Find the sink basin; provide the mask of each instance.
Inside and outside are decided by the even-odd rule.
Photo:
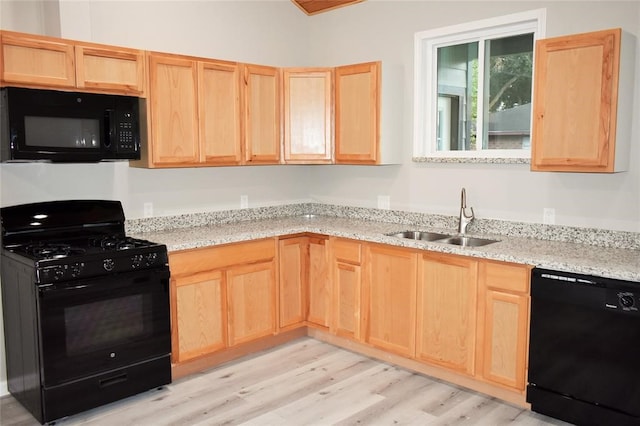
[[[482,246],[494,243],[499,242],[498,240],[486,239],[473,237],[461,236],[455,236],[439,240],[438,242],[455,245],[461,246],[474,247]]]
[[[431,232],[421,231],[404,231],[400,232],[387,234],[385,235],[390,236],[416,240],[431,241],[441,240],[449,237],[449,235]]]

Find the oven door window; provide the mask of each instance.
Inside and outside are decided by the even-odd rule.
[[[40,290],[40,323],[42,331],[43,360],[46,386],[52,386],[81,377],[114,369],[170,353],[169,297],[168,292],[168,272],[163,269],[121,274]]]

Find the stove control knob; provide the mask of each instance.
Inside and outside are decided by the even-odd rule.
[[[146,265],[149,266],[153,265],[157,260],[158,256],[157,253],[148,253],[146,257]]]
[[[103,264],[104,269],[109,272],[113,270],[115,265],[114,260],[110,258],[106,258],[108,259],[104,259]]]
[[[76,277],[78,277],[81,273],[84,267],[84,263],[82,263],[78,262],[71,265],[71,276],[75,278]]]
[[[620,294],[619,297],[620,304],[625,308],[630,308],[634,306],[635,302],[632,294]]]
[[[54,274],[53,276],[54,280],[59,280],[63,278],[65,274],[65,270],[63,266],[58,266],[53,269]]]
[[[143,259],[143,256],[141,255],[133,255],[131,259],[131,265],[133,269],[136,269],[140,267]]]

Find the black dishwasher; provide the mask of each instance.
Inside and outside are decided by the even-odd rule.
[[[531,297],[531,319],[527,399],[534,411],[580,425],[640,425],[640,283],[535,268],[532,274]]]

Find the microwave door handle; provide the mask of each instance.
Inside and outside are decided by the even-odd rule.
[[[105,124],[104,133],[104,141],[103,145],[106,149],[111,147],[111,143],[115,138],[115,134],[116,132],[114,114],[115,116],[115,111],[112,109],[106,109],[104,116],[104,126]]]

